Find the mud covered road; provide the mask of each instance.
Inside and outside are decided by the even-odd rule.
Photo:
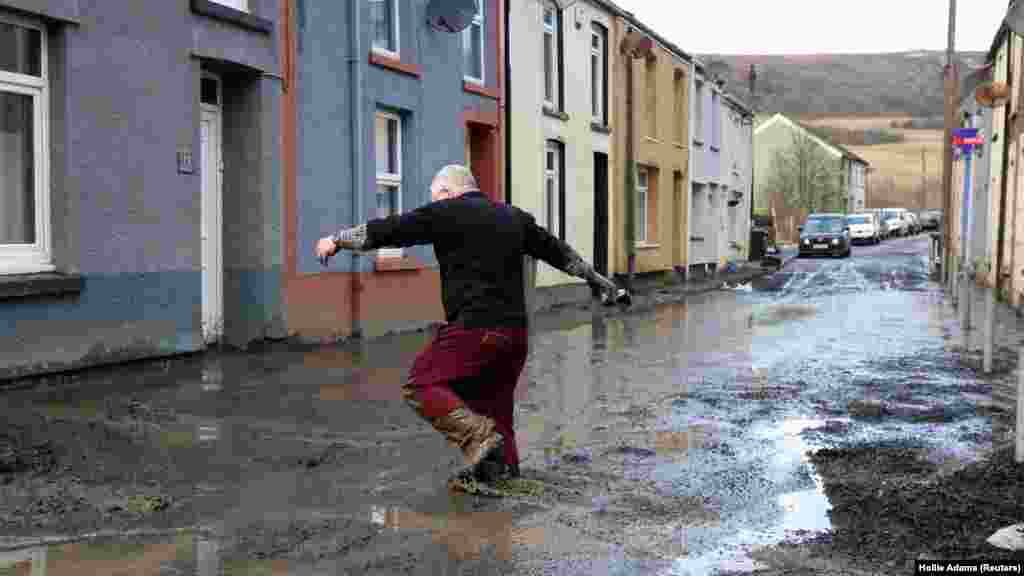
[[[1021,336],[1016,318],[1005,314],[998,325],[995,374],[981,375],[978,335],[963,335],[953,308],[926,272],[927,241],[922,237],[892,240],[876,247],[856,247],[850,259],[800,259],[753,284],[619,317],[598,317],[576,310],[539,317],[530,358],[518,390],[517,422],[524,459],[524,477],[503,500],[447,493],[444,480],[458,466],[457,454],[400,403],[399,386],[426,333],[391,337],[358,347],[271,348],[259,353],[218,355],[95,371],[2,396],[6,425],[0,432],[0,572],[44,566],[47,576],[125,571],[142,574],[715,574],[905,574],[916,558],[1013,557],[984,543],[997,528],[1024,520],[1024,472],[1007,451],[1012,435],[1012,391]]]

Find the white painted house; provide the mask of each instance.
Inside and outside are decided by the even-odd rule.
[[[616,54],[613,32],[613,15],[600,4],[581,0],[572,3],[553,0],[517,0],[510,14],[510,57],[515,81],[511,83],[511,168],[514,172],[513,204],[531,213],[539,224],[578,250],[582,257],[605,272],[608,260],[608,206],[609,183],[614,181],[610,128],[611,106],[609,98]],[[570,299],[570,293],[589,289],[586,284],[543,263],[537,263],[536,284],[540,291],[557,289]]]
[[[696,63],[695,68],[692,105],[692,153],[691,162],[693,177],[689,211],[690,216],[689,239],[690,266],[706,267],[723,265],[730,260],[747,260],[749,252],[749,238],[753,172],[753,114],[740,101],[726,92],[722,83],[706,76],[702,64]]]

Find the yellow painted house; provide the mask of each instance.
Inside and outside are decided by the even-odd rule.
[[[626,65],[634,69],[634,147],[636,160],[635,231],[635,273],[668,271],[685,267],[688,261],[688,212],[690,181],[690,88],[693,77],[692,58],[659,37],[630,16],[623,14],[615,19],[615,36],[621,38],[628,33],[647,35],[655,41],[650,57],[631,60],[619,54],[615,74],[624,77]],[[615,175],[613,190],[626,190],[626,172],[626,82],[619,81],[614,84],[613,110]],[[628,273],[628,252],[624,241],[626,210],[624,193],[612,194],[610,236],[613,258],[612,271],[617,274]]]

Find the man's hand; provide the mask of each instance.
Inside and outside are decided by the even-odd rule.
[[[333,237],[329,236],[320,239],[317,243],[315,249],[315,254],[323,266],[327,265],[329,258],[335,255],[339,251],[339,247],[336,243]]]

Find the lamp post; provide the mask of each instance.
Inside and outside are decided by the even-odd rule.
[[[626,226],[625,235],[628,265],[628,274],[627,289],[632,292],[634,283],[636,249],[635,244],[635,200],[636,196],[635,185],[635,134],[634,73],[633,66],[636,59],[653,57],[653,40],[649,37],[631,26],[620,44],[620,51],[624,58],[626,77],[626,137],[625,204]]]

